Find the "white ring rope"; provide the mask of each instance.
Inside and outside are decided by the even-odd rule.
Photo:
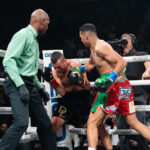
[[[5,78],[0,78],[0,85],[3,85],[4,79]]]
[[[38,139],[38,136],[36,132],[35,133],[24,135],[22,136],[19,143],[24,143],[32,141],[36,139],[37,137]],[[0,141],[1,143],[1,138]]]
[[[0,49],[0,57],[4,57],[6,52],[5,50]]]
[[[35,132],[31,134],[26,134],[21,137],[20,143],[23,143],[32,141],[38,137],[38,134]]]
[[[139,135],[139,134],[136,130],[132,129],[109,129],[108,132],[110,135],[118,134],[121,135]]]
[[[140,86],[146,85],[144,86],[149,85],[150,85],[150,80],[131,80],[129,81],[132,87],[133,86],[139,86],[142,85]],[[0,85],[3,85],[4,79],[5,78],[0,78]],[[90,82],[91,86],[94,86],[94,82]]]
[[[139,135],[139,134],[136,130],[132,129],[108,129],[107,132],[111,135],[117,134],[122,135]],[[85,128],[72,128],[68,130],[71,132],[76,133],[82,135],[86,135],[87,133],[87,129]]]
[[[142,56],[134,56],[122,57],[128,62],[141,62],[150,61],[150,55],[144,55]]]
[[[138,111],[144,111],[149,112],[150,110],[150,105],[135,105],[135,106],[136,111],[140,112]],[[13,114],[12,113],[11,107],[0,107],[0,114],[5,114],[5,115],[9,114]]]
[[[139,62],[150,61],[150,55],[144,55],[142,56],[134,56],[122,57],[128,62]],[[81,64],[85,64],[89,59],[90,58],[79,58],[81,59],[77,58],[72,59],[75,60],[79,61]],[[6,52],[5,50],[0,49],[0,57],[4,57]],[[40,68],[43,67],[43,60],[39,59],[39,66]]]
[[[6,114],[4,115],[12,114],[12,110],[11,107],[0,107],[0,114]]]
[[[141,62],[150,61],[150,55],[144,55],[142,56],[134,56],[122,57],[128,62]],[[80,58],[76,58],[71,60],[76,60],[80,62],[81,64],[85,64],[89,59],[90,58],[82,58],[78,59]]]
[[[25,133],[27,134],[31,134],[36,132],[37,128],[38,127],[28,127]]]
[[[37,128],[36,127],[31,127],[27,129],[26,134],[23,135],[20,141],[20,143],[24,143],[27,142],[32,141],[39,136],[37,135],[36,131]],[[112,135],[116,134],[123,135],[139,135],[139,134],[136,130],[132,129],[109,129],[107,130],[108,134]],[[70,132],[82,135],[86,135],[87,133],[87,129],[85,128],[73,128],[69,129]]]
[[[30,133],[32,134],[28,133],[23,135],[20,140],[19,143],[24,143],[32,141],[36,139],[37,137],[38,139],[38,134],[35,132]],[[1,138],[0,141],[1,143]]]
[[[129,81],[132,87],[133,86],[141,86],[146,85],[144,86],[149,85],[150,85],[150,80],[131,80]],[[94,86],[94,82],[90,82],[91,86]]]
[[[37,132],[36,134],[36,129],[38,128],[34,127],[28,127],[27,131],[26,132],[22,137],[20,141],[20,143],[28,142],[33,140],[38,137]],[[112,135],[116,134],[123,135],[139,135],[139,134],[136,130],[132,129],[109,129],[107,130],[108,134]],[[87,129],[85,128],[73,128],[69,129],[70,132],[82,135],[86,135],[87,133]]]

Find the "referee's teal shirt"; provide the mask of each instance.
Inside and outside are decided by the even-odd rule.
[[[38,90],[42,88],[43,88],[40,82],[37,77],[38,68],[39,62],[38,64],[39,56],[39,46],[36,38],[38,34],[36,30],[30,25],[26,26],[28,27],[22,29],[16,33],[15,33],[10,42],[7,48],[6,54],[3,61],[3,64],[5,72],[7,72],[10,77],[17,87],[25,83],[24,82],[20,75],[30,77],[34,77],[35,85],[37,89]]]

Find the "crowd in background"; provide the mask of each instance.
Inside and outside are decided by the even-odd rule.
[[[95,2],[79,3],[74,3],[66,5],[60,5],[58,0],[52,6],[45,3],[41,4],[35,2],[34,5],[28,4],[25,5],[26,9],[22,8],[24,6],[17,7],[17,11],[10,7],[10,11],[13,10],[11,15],[8,11],[0,13],[0,49],[6,49],[12,35],[18,30],[22,27],[27,26],[28,21],[28,17],[30,13],[36,7],[41,7],[49,13],[51,20],[47,34],[43,37],[39,38],[40,50],[47,49],[63,49],[65,53],[67,58],[78,57],[78,50],[84,48],[80,41],[79,36],[79,27],[84,23],[89,22],[94,23],[97,28],[97,30],[99,37],[107,41],[121,38],[121,34],[126,32],[135,34],[139,42],[139,50],[144,51],[150,52],[150,43],[149,45],[150,35],[150,2],[147,0],[142,1],[138,0],[131,0],[133,1],[127,0],[122,1],[116,0],[112,1],[106,0],[100,0]]]

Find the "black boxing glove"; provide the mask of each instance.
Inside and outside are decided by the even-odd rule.
[[[44,69],[42,70],[40,70],[41,75],[44,79],[45,80],[55,89],[59,86],[58,82],[54,79],[52,73],[52,69],[49,67],[44,67]]]
[[[42,71],[40,68],[40,71],[41,75],[44,79],[45,80],[48,82],[50,82],[53,78],[52,73],[52,69],[49,67],[44,67]]]
[[[75,67],[70,69],[69,69],[67,77],[68,77],[69,81],[70,84],[73,85],[77,85],[82,86],[84,84],[84,80],[82,76],[81,75],[81,71],[79,67]]]
[[[29,92],[25,85],[26,84],[23,84],[19,86],[18,89],[22,102],[27,103],[29,102],[30,97]]]
[[[50,100],[50,96],[49,93],[42,88],[42,89],[39,90],[39,93],[44,102],[48,102]]]

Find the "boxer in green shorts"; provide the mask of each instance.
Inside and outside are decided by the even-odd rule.
[[[98,92],[97,93],[94,100],[93,105],[91,109],[92,112],[94,112],[99,105],[103,110],[104,111],[112,116],[117,110],[118,114],[124,115],[122,114],[130,114],[135,113],[134,103],[134,99],[133,92],[128,80],[125,75],[124,73],[120,73],[122,74],[118,77],[117,78],[111,86],[108,91],[104,93]],[[106,74],[104,74],[100,77],[104,78],[109,77],[110,73]],[[96,84],[99,84],[99,82],[97,79]],[[124,91],[123,95],[122,93],[122,88]],[[121,94],[122,96],[119,95]],[[131,104],[132,102],[132,106]]]
[[[119,81],[122,76],[121,73],[128,63],[118,53],[114,51],[110,44],[101,39],[97,36],[96,27],[90,23],[86,23],[80,27],[79,32],[81,40],[85,47],[89,48],[91,53],[88,61],[84,66],[80,67],[83,72],[92,70],[95,66],[100,75],[101,73],[101,78],[98,78],[95,82],[96,87],[99,91],[96,96],[95,101],[91,110],[87,124],[87,132],[88,146],[88,150],[96,150],[98,141],[98,131],[99,129],[101,139],[106,149],[107,150],[111,150],[113,149],[109,134],[105,130],[103,122],[107,114],[112,114],[116,111],[124,116],[127,123],[132,128],[136,130],[145,138],[150,141],[150,133],[150,129],[139,121],[136,117],[133,100],[133,92],[128,80],[124,78],[124,81]]]

